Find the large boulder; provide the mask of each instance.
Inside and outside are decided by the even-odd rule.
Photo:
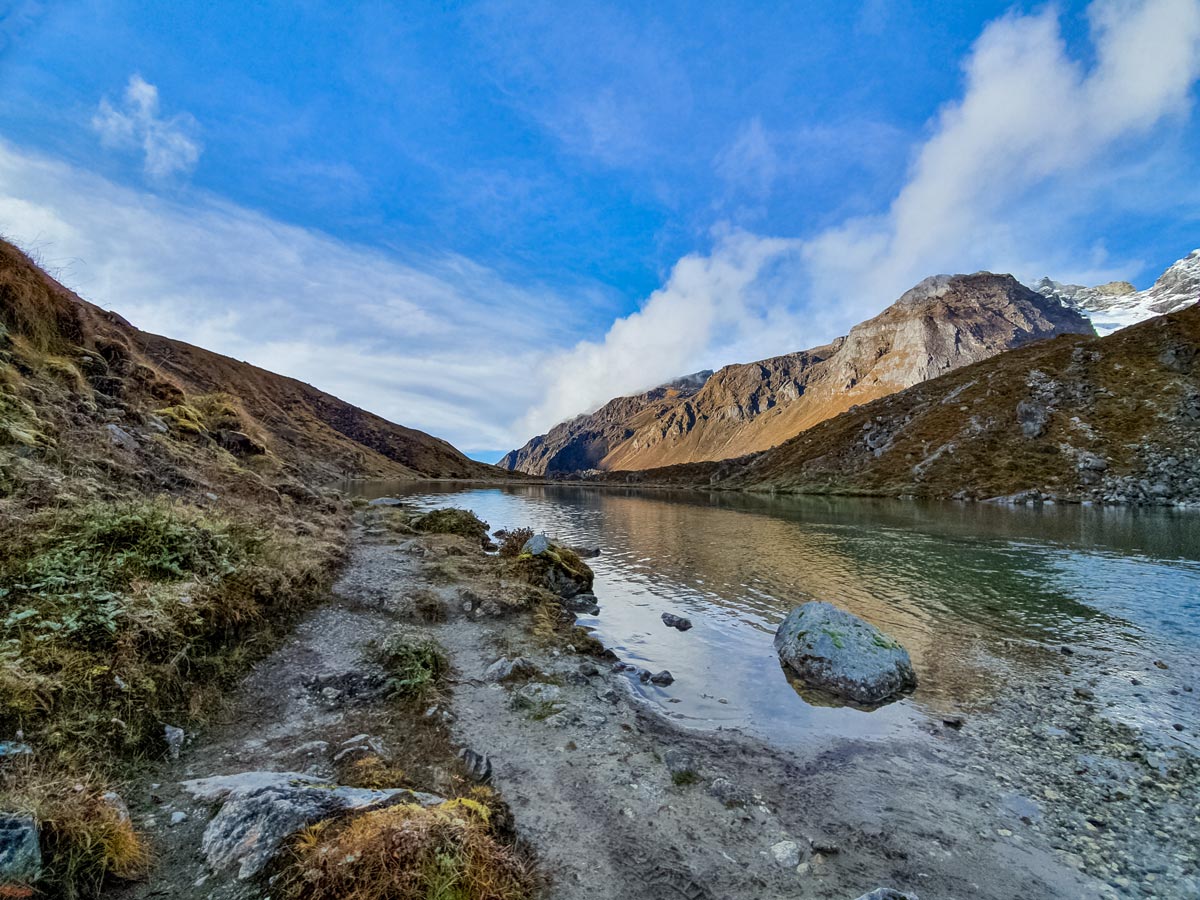
[[[34,884],[41,876],[42,862],[37,823],[32,816],[9,813],[0,813],[0,896],[4,896],[3,888],[26,888]],[[13,896],[25,896],[18,893]]]
[[[239,880],[249,879],[260,873],[278,853],[286,839],[301,828],[344,811],[359,810],[405,802],[428,807],[444,802],[440,797],[401,789],[373,790],[332,785],[313,776],[292,772],[257,771],[186,781],[180,786],[198,800],[223,804],[206,829],[201,842],[201,850],[213,872],[236,869]]]
[[[860,704],[871,705],[885,702],[916,686],[916,678],[908,653],[899,643],[859,617],[826,602],[809,602],[791,611],[775,633],[774,645],[782,661],[809,686]]]
[[[555,543],[544,535],[534,535],[523,545],[521,553],[511,564],[517,574],[529,582],[545,588],[564,598],[571,598],[591,591],[594,580],[594,572],[573,550]]]

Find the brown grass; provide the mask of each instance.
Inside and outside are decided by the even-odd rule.
[[[302,900],[522,900],[531,896],[535,884],[529,867],[512,848],[500,841],[492,824],[492,810],[486,803],[470,798],[459,798],[430,809],[404,804],[341,819],[327,820],[303,831],[292,843],[293,858],[275,882],[279,897]]]

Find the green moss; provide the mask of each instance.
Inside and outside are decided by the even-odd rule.
[[[411,526],[422,533],[453,534],[484,543],[489,533],[489,525],[469,510],[454,508],[445,508],[431,511],[412,520]]]
[[[156,410],[156,414],[162,418],[175,430],[186,434],[199,435],[204,433],[205,427],[201,413],[191,406],[184,404],[178,404]]]
[[[699,777],[696,772],[689,770],[679,770],[672,773],[672,783],[676,786],[687,786],[695,784],[699,781]]]
[[[842,633],[833,629],[823,628],[822,630],[831,640],[836,648],[843,650],[845,645]]]

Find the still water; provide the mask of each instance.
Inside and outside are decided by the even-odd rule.
[[[766,498],[727,494],[643,492],[558,486],[487,487],[369,482],[351,488],[366,497],[402,496],[418,507],[456,506],[471,509],[495,529],[528,526],[570,545],[599,546],[603,554],[592,561],[600,613],[579,618],[624,660],[675,675],[676,683],[666,689],[637,685],[644,697],[687,725],[738,728],[784,740],[831,734],[869,738],[909,731],[946,712],[979,710],[1016,680],[1063,676],[1062,645],[1072,649],[1071,664],[1091,671],[1112,713],[1139,727],[1170,732],[1170,723],[1180,720],[1181,694],[1172,686],[1193,679],[1200,654],[1200,513],[1072,507],[1016,508],[858,499]],[[912,697],[871,712],[824,706],[798,693],[779,664],[771,643],[776,626],[793,606],[815,598],[837,603],[882,628],[908,647],[921,683]],[[660,622],[663,611],[687,616],[695,627],[683,634]],[[1131,697],[1133,675],[1143,684]]]

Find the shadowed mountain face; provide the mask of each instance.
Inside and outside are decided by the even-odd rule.
[[[61,465],[63,459],[89,460],[114,472],[164,486],[214,478],[223,466],[262,486],[318,484],[349,476],[495,478],[496,468],[471,461],[445,441],[387,421],[303,383],[191,345],[138,330],[117,315],[86,302],[42,271],[17,248],[0,240],[0,448],[5,448],[0,473],[11,488]],[[203,477],[195,467],[203,457],[214,464]]]
[[[499,465],[536,475],[589,470],[641,470],[684,463],[726,459],[767,449],[853,407],[1027,343],[1065,333],[1095,334],[1084,316],[1019,284],[1012,276],[977,273],[973,275],[935,276],[920,283],[878,316],[854,327],[848,335],[822,347],[751,363],[724,367],[695,388],[696,375],[683,387],[667,385],[641,395],[613,400],[596,412],[562,424],[505,457]]]

